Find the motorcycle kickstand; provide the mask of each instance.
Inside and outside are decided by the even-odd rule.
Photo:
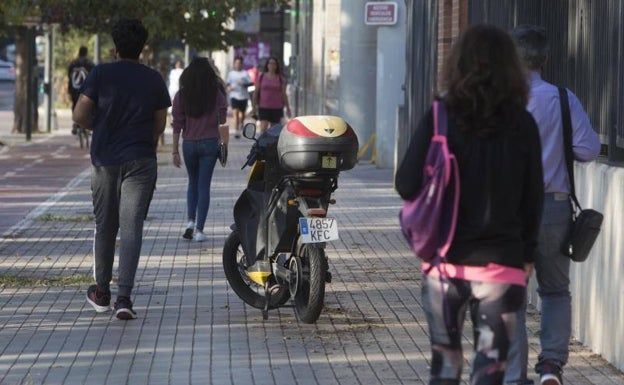
[[[267,320],[268,318],[268,313],[270,300],[271,294],[269,288],[269,283],[268,281],[264,283],[265,297],[265,303],[264,308],[262,311],[263,320]]]

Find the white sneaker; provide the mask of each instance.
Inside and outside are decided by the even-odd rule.
[[[546,374],[541,376],[540,380],[540,384],[543,385],[559,385],[563,384],[560,381],[558,376],[554,374]]]
[[[207,240],[208,239],[206,235],[202,232],[197,231],[194,235],[193,238],[194,241],[198,242],[202,242]]]

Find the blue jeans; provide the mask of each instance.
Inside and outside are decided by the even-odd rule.
[[[94,241],[94,275],[99,288],[103,291],[110,291],[117,233],[120,233],[118,284],[118,296],[130,297],[134,282],[142,244],[143,226],[154,191],[157,174],[157,162],[155,158],[143,158],[113,166],[92,167],[91,185],[96,227]]]
[[[183,153],[185,165],[188,175],[187,200],[188,219],[191,221],[196,221],[196,227],[198,231],[203,231],[210,203],[210,189],[212,176],[217,159],[218,145],[218,138],[210,138],[212,139],[194,140],[184,140],[183,145]]]
[[[570,220],[572,214],[569,200],[555,200],[553,194],[546,193],[544,200],[544,207],[538,243],[538,251],[535,262],[535,268],[538,285],[538,291],[541,301],[541,330],[540,337],[541,349],[535,369],[539,374],[545,361],[550,361],[562,367],[567,363],[569,352],[568,347],[571,334],[571,297],[569,289],[570,279],[570,258],[561,254],[560,247],[569,230]],[[518,320],[516,334],[510,350],[505,378],[505,384],[532,384],[532,381],[527,379],[528,353],[528,345],[525,322],[526,316],[526,299],[523,307],[517,314]]]
[[[432,352],[432,359],[429,385],[459,385],[463,365],[462,342],[462,329],[466,313],[469,308],[474,330],[474,355],[471,373],[471,384],[484,385],[500,384],[503,378],[506,358],[512,337],[509,332],[514,330],[516,312],[521,306],[522,298],[527,294],[524,286],[500,283],[481,282],[452,278],[441,281],[439,277],[422,276],[422,296],[423,308],[427,316]]]

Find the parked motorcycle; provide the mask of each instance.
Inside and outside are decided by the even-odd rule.
[[[303,116],[292,119],[285,125],[276,125],[265,131],[255,140],[256,125],[248,122],[243,128],[243,137],[255,141],[243,167],[251,166],[247,185],[239,197],[233,209],[234,223],[223,248],[223,266],[226,277],[234,292],[248,305],[262,310],[263,318],[268,320],[268,311],[285,305],[292,297],[297,318],[306,323],[315,323],[322,311],[326,284],[331,281],[324,243],[338,239],[337,219],[327,216],[328,206],[336,201],[330,195],[337,189],[339,172],[354,167],[357,161],[358,141],[353,129],[341,118],[333,116]]]

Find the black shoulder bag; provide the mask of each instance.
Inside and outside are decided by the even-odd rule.
[[[565,88],[559,87],[559,91],[563,128],[564,149],[570,188],[570,198],[573,214],[571,218],[571,222],[570,231],[561,248],[561,252],[576,262],[582,262],[586,260],[593,245],[599,234],[603,220],[603,214],[593,209],[582,209],[576,196],[575,189],[573,162],[574,161],[573,154],[571,117],[567,92]]]

